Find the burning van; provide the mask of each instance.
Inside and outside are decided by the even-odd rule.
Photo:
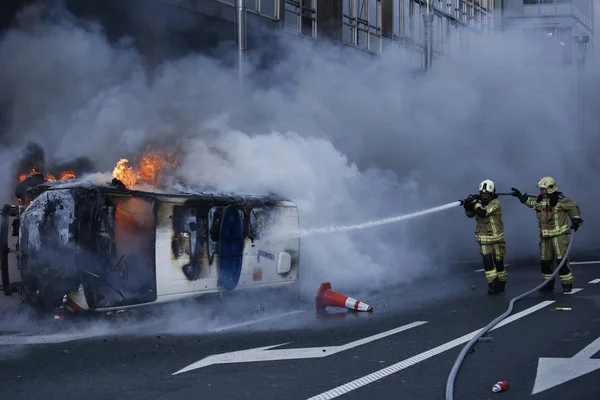
[[[293,231],[298,230],[299,218],[296,205],[291,201],[273,196],[236,196],[199,193],[165,193],[130,189],[117,178],[102,186],[78,179],[48,180],[39,174],[32,174],[21,183],[16,193],[21,205],[4,205],[0,227],[0,245],[3,250],[0,261],[3,292],[8,295],[18,292],[28,302],[48,310],[63,306],[70,311],[106,311],[172,301],[214,293],[244,289],[280,287],[297,284],[299,260],[299,238],[277,239],[275,235],[266,240],[268,232]]]

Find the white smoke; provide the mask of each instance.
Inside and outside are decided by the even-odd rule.
[[[262,194],[271,191],[290,198],[298,204],[303,228],[365,222],[451,202],[475,192],[481,179],[492,178],[501,192],[515,186],[524,191],[536,191],[535,184],[544,174],[556,177],[560,189],[580,203],[585,221],[577,243],[589,243],[595,232],[593,210],[597,173],[588,169],[597,145],[593,135],[578,136],[571,103],[575,75],[572,69],[529,62],[546,54],[524,35],[473,36],[468,60],[436,59],[434,73],[428,77],[414,76],[414,66],[395,52],[379,58],[365,57],[360,51],[321,43],[300,43],[281,37],[288,51],[266,73],[251,69],[240,92],[233,71],[222,67],[220,62],[195,53],[164,62],[149,72],[131,37],[111,43],[97,25],[81,25],[62,8],[53,8],[52,18],[43,20],[39,6],[26,9],[15,28],[7,32],[0,41],[0,103],[8,104],[11,118],[2,140],[9,152],[18,151],[28,139],[41,144],[48,154],[62,160],[80,156],[91,157],[101,172],[111,171],[118,159],[139,153],[147,144],[158,143],[177,150],[182,160],[178,174],[187,185],[211,185],[225,191]],[[342,290],[363,288],[372,289],[411,282],[417,277],[448,270],[449,261],[479,258],[473,238],[474,223],[458,208],[407,223],[355,232],[303,238],[301,259],[306,293],[313,293],[317,283],[326,279]],[[503,198],[509,257],[537,255],[535,215],[511,197]],[[597,121],[587,132],[598,131]],[[597,74],[589,86],[598,85]]]

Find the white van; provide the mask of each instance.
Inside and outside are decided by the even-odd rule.
[[[4,205],[0,223],[0,245],[3,250],[0,260],[2,287],[6,296],[18,292],[28,302],[47,310],[63,307],[70,311],[109,311],[177,300],[214,293],[252,288],[270,288],[298,284],[299,239],[288,235],[286,239],[263,240],[268,233],[297,231],[299,227],[299,217],[296,205],[291,201],[275,197],[217,195],[198,193],[167,194],[126,189],[116,178],[110,185],[93,185],[77,180],[46,182],[29,188],[23,205]]]

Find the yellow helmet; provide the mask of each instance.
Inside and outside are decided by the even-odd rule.
[[[557,191],[557,187],[556,182],[553,177],[546,176],[548,177],[544,177],[538,182],[538,186],[541,190],[542,188],[546,189],[548,194],[551,194]]]

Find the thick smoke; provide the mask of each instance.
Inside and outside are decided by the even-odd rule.
[[[530,38],[519,34],[472,37],[468,57],[436,59],[431,76],[414,75],[416,65],[397,51],[382,57],[367,57],[360,51],[324,43],[300,42],[281,36],[278,43],[287,49],[279,61],[269,66],[268,77],[250,68],[242,92],[237,85],[234,71],[221,67],[221,62],[195,53],[169,60],[149,71],[132,38],[124,37],[111,43],[97,25],[79,22],[61,7],[47,8],[36,6],[24,10],[13,28],[0,38],[0,104],[8,105],[10,118],[2,140],[3,164],[33,140],[56,159],[88,158],[100,172],[111,171],[117,159],[138,154],[148,143],[161,144],[179,152],[181,160],[178,176],[188,185],[210,185],[226,191],[249,193],[277,192],[298,202],[302,228],[363,222],[448,203],[476,192],[479,181],[490,177],[502,192],[514,187],[537,194],[536,184],[543,175],[554,175],[561,190],[579,202],[586,223],[578,235],[576,248],[591,246],[596,233],[593,203],[598,191],[595,155],[600,122],[590,117],[585,135],[577,133],[573,104],[576,75],[575,67],[556,67],[543,60],[557,57]],[[479,260],[473,237],[474,224],[459,208],[393,226],[303,239],[301,257],[305,290],[313,295],[317,283],[328,279],[339,289],[376,288],[413,281],[417,277],[449,270],[450,261]],[[510,197],[503,197],[509,259],[538,256],[535,214]],[[587,74],[588,104],[596,103],[600,77],[597,72]],[[5,198],[13,190],[0,181]]]

